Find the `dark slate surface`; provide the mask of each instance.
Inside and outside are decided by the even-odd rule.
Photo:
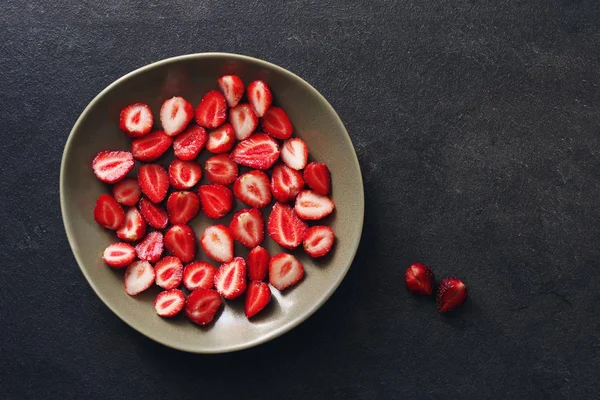
[[[597,398],[600,387],[600,226],[600,88],[600,9],[596,1],[448,1],[432,0],[339,2],[330,0],[265,5],[256,1],[33,1],[3,0],[0,4],[1,228],[0,314],[4,327],[0,336],[0,392],[3,398],[259,398],[360,399],[383,398]],[[239,353],[205,356],[181,353],[152,342],[124,324],[99,301],[79,271],[66,240],[59,209],[59,162],[70,128],[89,101],[113,80],[140,66],[169,56],[206,51],[236,52],[269,60],[304,77],[327,97],[346,124],[356,148],[364,175],[366,206],[364,237],[356,260],[343,284],[327,304],[303,325],[271,343]],[[402,270],[414,259],[431,264],[438,276],[455,275],[464,279],[470,290],[470,302],[457,315],[439,316],[432,301],[413,298],[403,289]]]

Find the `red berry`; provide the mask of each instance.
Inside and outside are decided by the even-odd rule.
[[[439,312],[446,312],[455,309],[464,303],[467,297],[468,293],[467,289],[464,283],[459,279],[451,277],[452,278],[444,278],[439,284],[437,294],[437,304]]]
[[[408,267],[405,272],[405,281],[407,289],[410,293],[414,294],[431,295],[433,291],[434,281],[434,274],[425,264],[419,263],[415,263]]]

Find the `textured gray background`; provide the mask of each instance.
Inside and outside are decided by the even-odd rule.
[[[339,2],[332,0],[263,4],[256,1],[36,1],[0,0],[0,112],[1,228],[0,307],[0,392],[3,398],[351,398],[597,398],[600,387],[600,272],[598,262],[600,255],[600,142],[600,9],[597,1],[451,1],[431,0]],[[307,79],[331,102],[347,126],[359,157],[365,180],[366,214],[363,240],[356,260],[343,284],[326,305],[299,328],[266,345],[238,353],[214,356],[187,355],[155,344],[125,325],[99,301],[80,273],[68,246],[60,216],[58,185],[60,157],[71,126],[88,102],[113,80],[138,67],[166,57],[202,51],[238,52],[274,62]],[[437,315],[432,301],[413,298],[404,291],[401,272],[414,259],[431,264],[438,276],[455,275],[465,280],[472,298],[462,311],[449,317]]]

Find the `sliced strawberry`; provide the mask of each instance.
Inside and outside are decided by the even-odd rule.
[[[173,98],[166,100],[163,104],[160,111],[160,118],[163,129],[168,136],[175,136],[184,131],[194,117],[194,108],[188,101],[181,97],[173,97]]]
[[[141,214],[149,225],[156,229],[165,229],[169,221],[167,213],[163,207],[157,204],[155,204],[145,198],[142,198],[139,203],[139,207]]]
[[[316,220],[321,219],[332,213],[335,207],[333,201],[326,196],[321,195],[309,190],[301,191],[296,198],[294,210],[299,217],[306,220]]]
[[[156,231],[148,234],[146,236],[142,241],[137,244],[135,248],[136,250],[137,256],[140,260],[152,262],[152,263],[157,262],[160,258],[163,252],[163,237],[162,233]]]
[[[193,322],[199,325],[206,325],[212,322],[217,312],[222,304],[222,300],[219,294],[215,290],[199,288],[201,289],[194,290],[187,298],[185,306],[185,312],[187,317]]]
[[[433,293],[434,281],[434,275],[430,268],[428,268],[424,263],[415,263],[409,266],[405,272],[405,283],[408,291],[413,294],[431,295]]]
[[[249,319],[265,308],[270,301],[271,297],[271,291],[268,285],[264,282],[258,281],[254,281],[249,284],[247,290],[245,301],[245,314],[247,317]]]
[[[207,228],[202,235],[200,242],[205,253],[214,260],[220,262],[228,262],[233,259],[234,243],[230,230],[225,225],[216,225]]]
[[[227,117],[227,103],[225,97],[219,92],[214,90],[207,93],[202,99],[196,110],[195,117],[197,124],[208,129],[214,129],[224,123]]]
[[[104,250],[103,255],[103,259],[105,263],[114,268],[123,268],[129,265],[135,260],[136,256],[136,252],[134,247],[127,243],[119,242],[110,245]]]
[[[120,181],[134,168],[134,161],[133,156],[130,152],[124,151],[104,151],[97,154],[92,163],[93,170],[97,178],[102,182],[112,184]]]
[[[170,184],[176,189],[190,189],[199,182],[202,176],[202,170],[200,165],[193,161],[184,161],[176,159],[170,164],[168,173]]]
[[[245,103],[246,104],[240,104],[230,110],[229,115],[229,120],[234,130],[236,139],[239,140],[243,140],[250,136],[254,132],[258,125],[258,117],[253,109],[249,104]]]
[[[267,277],[269,261],[270,261],[270,256],[267,250],[260,246],[257,246],[250,251],[246,260],[247,264],[248,274],[250,280],[255,281],[262,281]]]
[[[276,203],[269,217],[268,224],[268,233],[273,240],[281,246],[288,249],[292,249],[299,246],[303,239],[308,225],[298,217],[291,206],[280,203]]]
[[[304,187],[304,180],[300,172],[290,168],[284,164],[279,164],[274,167],[272,174],[270,187],[273,195],[277,201],[284,203],[294,200],[297,195]]]
[[[119,203],[123,205],[132,207],[136,205],[140,199],[141,195],[141,190],[137,181],[138,180],[133,178],[129,178],[121,181],[113,186],[113,191],[112,189],[113,196]]]
[[[155,131],[149,134],[148,134],[141,138],[135,139],[132,142],[131,152],[136,160],[146,162],[150,162],[158,159],[168,150],[174,140],[163,131]]]
[[[240,257],[236,257],[230,262],[223,263],[218,269],[214,277],[214,284],[215,288],[220,295],[227,299],[232,300],[240,296],[246,290],[246,265],[244,259]]]
[[[154,203],[159,203],[163,201],[167,193],[169,185],[169,179],[166,171],[161,165],[155,164],[148,164],[140,166],[138,174],[138,182],[143,193],[148,199]]]
[[[467,297],[468,292],[464,282],[459,279],[451,277],[452,278],[446,278],[441,281],[438,286],[437,297],[438,312],[446,312],[455,309],[464,303]]]
[[[130,208],[125,214],[125,218],[124,222],[121,227],[116,232],[119,238],[125,241],[132,242],[137,241],[143,238],[146,232],[146,222],[139,211],[135,208]]]
[[[147,261],[136,261],[129,265],[125,271],[124,284],[126,293],[131,296],[136,295],[150,288],[154,282],[155,278],[155,271],[151,264]]]
[[[209,181],[214,184],[228,185],[234,182],[238,175],[238,165],[226,154],[221,154],[212,157],[207,160],[205,166],[206,176]]]
[[[233,207],[233,196],[230,189],[222,185],[210,184],[212,185],[203,185],[199,187],[199,195],[203,213],[210,218],[218,219],[223,217],[231,211]]]
[[[198,214],[200,207],[200,201],[198,197],[195,193],[187,191],[171,192],[167,201],[167,210],[171,224],[186,224],[194,218]]]
[[[234,75],[226,75],[218,78],[218,84],[226,99],[229,107],[235,107],[239,102],[243,96],[244,92],[244,85],[242,81],[238,76]]]
[[[286,139],[290,138],[293,132],[293,126],[286,112],[279,107],[271,106],[264,115],[262,119],[262,125],[264,132],[277,139]]]
[[[150,132],[154,122],[152,113],[148,105],[141,103],[136,103],[127,106],[120,112],[120,129],[130,137],[137,137],[142,136]]]
[[[230,230],[233,238],[245,246],[250,248],[258,246],[264,239],[264,223],[263,218],[259,210],[255,208],[251,209],[243,209],[234,214],[230,226]]]
[[[155,283],[164,289],[169,290],[177,288],[182,283],[183,269],[183,264],[177,257],[167,256],[158,261],[155,266],[155,275],[156,273]]]
[[[254,170],[240,176],[236,181],[233,187],[234,195],[240,200],[251,207],[260,208],[264,207],[270,203],[272,197],[270,189],[268,176],[262,171]]]
[[[328,195],[331,190],[331,179],[330,172],[327,166],[324,163],[312,162],[305,167],[304,172],[304,179],[307,185],[315,192],[322,195]]]
[[[172,317],[176,315],[181,312],[185,305],[185,296],[181,290],[177,289],[170,290],[164,291],[157,296],[154,303],[155,309],[158,315],[162,317]]]
[[[115,230],[121,227],[125,219],[125,214],[121,206],[113,197],[108,194],[104,194],[99,196],[96,203],[94,211],[94,217],[97,223],[108,229]]]
[[[272,95],[269,86],[263,81],[258,80],[251,82],[248,86],[247,91],[247,95],[250,103],[259,117],[262,117],[270,106],[272,102]]]
[[[207,150],[211,152],[216,154],[221,153],[226,153],[230,151],[235,143],[235,134],[233,128],[230,124],[226,123],[218,128],[209,132],[208,136],[208,140],[206,144]]]
[[[307,230],[304,237],[303,246],[306,253],[313,258],[325,256],[331,249],[335,238],[334,232],[329,226],[313,226]]]
[[[196,236],[193,230],[187,225],[174,225],[165,233],[164,243],[167,251],[178,258],[183,262],[189,262],[195,258],[196,254]]]
[[[279,146],[274,139],[263,133],[256,133],[239,143],[235,148],[231,154],[232,159],[238,164],[261,170],[267,170],[278,160],[280,152]]]
[[[214,284],[214,277],[217,269],[212,265],[206,262],[192,262],[186,266],[183,272],[183,283],[186,288],[191,291],[201,288],[208,289],[212,289]]]
[[[208,136],[205,129],[199,126],[192,124],[180,134],[175,139],[173,143],[174,154],[179,159],[186,161],[194,160],[202,150],[207,142]]]
[[[286,165],[291,168],[297,170],[302,170],[306,166],[308,157],[308,149],[305,143],[302,139],[298,138],[292,138],[285,141],[281,149],[281,158]]]
[[[304,269],[301,263],[293,256],[286,253],[280,253],[272,257],[269,264],[269,282],[272,286],[281,291],[295,284],[301,280],[304,275]]]

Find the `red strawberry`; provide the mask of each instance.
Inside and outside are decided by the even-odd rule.
[[[177,189],[187,189],[191,188],[199,182],[202,176],[202,170],[200,165],[192,161],[184,161],[176,159],[170,164],[168,173],[169,175],[169,181],[172,186]]]
[[[156,263],[155,268],[155,283],[160,287],[169,290],[177,288],[182,283],[183,267],[182,262],[176,257],[170,256],[166,256]]]
[[[268,224],[268,233],[273,240],[281,246],[288,249],[292,249],[299,246],[303,239],[308,225],[297,216],[292,207],[281,203],[276,203],[269,217]]]
[[[302,170],[306,166],[308,157],[308,149],[305,143],[302,139],[298,138],[292,138],[285,141],[281,149],[281,158],[286,165],[291,168],[297,170]]]
[[[271,182],[271,191],[276,200],[280,202],[285,203],[292,201],[303,188],[304,186],[304,180],[300,172],[290,168],[284,164],[280,164],[275,166],[272,173]]]
[[[214,184],[228,185],[234,182],[238,175],[238,165],[226,154],[221,154],[212,157],[207,160],[205,166],[206,176],[209,181]]]
[[[187,317],[193,322],[199,325],[206,325],[213,321],[215,315],[223,303],[220,296],[215,290],[199,288],[201,289],[194,290],[187,298],[185,306],[185,312]]]
[[[293,132],[293,126],[288,116],[284,110],[278,107],[272,106],[271,105],[262,118],[262,125],[264,132],[278,139],[286,139],[290,138]]]
[[[274,139],[263,133],[256,133],[239,143],[235,148],[231,154],[232,159],[238,164],[261,170],[267,170],[276,162],[279,157],[280,152],[278,144]]]
[[[239,140],[243,140],[250,136],[258,126],[258,118],[253,109],[249,104],[240,104],[230,110],[229,115],[229,120],[234,130],[236,139]]]
[[[252,82],[248,85],[247,92],[248,98],[257,115],[260,117],[262,117],[270,106],[272,102],[272,95],[269,86],[263,81],[258,80]]]
[[[425,264],[419,263],[415,263],[408,267],[405,272],[405,283],[408,291],[413,294],[431,295],[433,291],[434,281],[434,277],[433,273]]]
[[[202,236],[200,242],[205,253],[214,260],[220,262],[230,262],[233,258],[234,244],[232,236],[228,228],[223,225],[217,225],[206,228]]]
[[[124,151],[104,151],[97,154],[92,163],[93,170],[97,178],[102,182],[112,184],[120,181],[134,168],[134,160],[131,153]]]
[[[133,178],[129,178],[121,181],[113,186],[113,196],[117,201],[123,205],[132,207],[136,205],[140,199],[141,195],[141,190],[137,181],[138,180]]]
[[[178,192],[174,192],[170,194],[167,203],[167,210],[169,217],[169,221],[173,224],[186,224],[194,218],[198,214],[200,206],[200,201],[198,197],[195,193],[187,191],[182,191]]]
[[[136,103],[127,106],[120,112],[120,129],[126,133],[130,137],[137,137],[142,136],[150,132],[154,122],[152,113],[150,109],[146,104],[140,103]]]
[[[232,300],[240,296],[246,290],[246,265],[244,259],[240,257],[236,257],[230,262],[224,263],[218,268],[214,278],[214,284],[215,288],[220,295],[227,299]]]
[[[178,314],[184,308],[185,304],[185,297],[182,291],[178,289],[174,289],[161,292],[156,298],[154,303],[155,309],[158,315],[162,317],[172,317]]]
[[[251,209],[243,209],[234,214],[230,226],[230,230],[233,238],[245,246],[251,248],[259,245],[264,239],[264,223],[263,218],[259,210],[255,208]]]
[[[250,251],[247,258],[247,266],[249,279],[253,281],[261,281],[265,279],[267,275],[270,256],[267,250],[260,246],[257,246]]]
[[[265,308],[270,301],[271,297],[271,291],[268,285],[264,282],[257,281],[251,282],[248,286],[245,301],[245,313],[248,319],[249,319]]]
[[[178,258],[183,262],[189,262],[195,258],[196,252],[196,237],[194,232],[188,225],[174,225],[165,233],[164,243],[167,251]]]
[[[313,226],[307,230],[304,237],[303,246],[306,253],[313,258],[325,256],[331,249],[335,238],[334,231],[328,226]]]
[[[160,118],[163,129],[168,136],[175,136],[184,131],[194,116],[194,108],[188,101],[181,97],[173,97],[173,98],[166,100],[163,104],[160,111]]]
[[[99,196],[96,203],[94,211],[94,218],[98,223],[108,229],[116,230],[122,226],[125,218],[125,214],[122,208],[114,198],[108,194],[104,194]]]
[[[152,263],[157,262],[160,258],[163,252],[163,237],[162,233],[154,231],[146,235],[146,237],[142,241],[137,244],[135,248],[136,250],[137,256],[140,260],[152,262]]]
[[[203,185],[199,187],[199,196],[204,214],[210,218],[217,219],[222,218],[232,210],[233,206],[233,196],[230,189],[222,185],[211,184],[213,185]]]
[[[243,96],[244,92],[244,85],[242,81],[238,76],[234,75],[226,75],[218,78],[218,84],[226,99],[229,107],[235,107],[239,102]]]
[[[137,160],[145,162],[149,162],[159,159],[169,148],[174,140],[171,137],[166,135],[164,131],[155,131],[143,137],[133,140],[131,150],[133,157]]]
[[[240,176],[236,181],[233,187],[233,191],[236,197],[243,202],[251,207],[260,208],[264,207],[270,203],[272,197],[270,189],[268,176],[262,171],[254,170]]]
[[[213,289],[214,277],[217,269],[211,264],[204,262],[192,262],[186,266],[183,272],[183,283],[186,288],[191,291],[201,288],[208,289]]]
[[[324,163],[312,162],[305,167],[304,172],[304,179],[307,185],[315,192],[322,195],[328,195],[331,189],[331,181],[330,172],[327,166]]]
[[[452,278],[445,278],[438,284],[437,299],[438,312],[446,312],[455,309],[464,303],[467,297],[468,293],[467,289],[464,283],[459,279],[451,277]]]
[[[230,151],[235,143],[235,136],[233,127],[230,124],[226,123],[218,128],[209,132],[208,136],[208,140],[206,144],[207,150],[213,153],[226,153]]]
[[[269,264],[269,281],[272,286],[281,291],[295,284],[301,280],[304,275],[304,269],[301,263],[292,255],[285,253],[280,253],[272,257]]]
[[[299,217],[306,220],[318,220],[332,213],[335,207],[333,201],[326,196],[321,195],[309,190],[304,190],[298,194],[297,198],[296,198],[294,210]]]
[[[168,220],[168,216],[166,212],[162,206],[154,204],[145,198],[141,198],[139,205],[139,208],[142,215],[146,221],[149,225],[156,229],[165,229],[169,221]]]
[[[169,181],[167,173],[161,165],[155,164],[148,164],[140,166],[138,174],[138,182],[143,193],[148,199],[154,203],[159,203],[163,201],[167,193],[169,185]]]
[[[154,282],[155,278],[155,271],[151,264],[147,261],[136,261],[129,265],[125,271],[124,284],[126,293],[131,296],[136,295],[150,288]]]
[[[208,136],[205,129],[199,126],[192,124],[182,133],[177,136],[174,141],[173,144],[174,153],[177,158],[185,161],[189,161],[195,159],[204,147],[207,142]]]
[[[146,223],[144,219],[140,213],[136,208],[130,208],[125,214],[125,219],[123,225],[116,232],[119,238],[125,241],[132,242],[137,241],[143,238],[146,232]]]
[[[205,128],[214,129],[224,123],[227,117],[227,103],[225,97],[219,92],[214,90],[207,93],[202,99],[196,110],[195,117],[197,124]]]
[[[103,255],[103,259],[105,263],[114,268],[122,268],[127,266],[135,260],[136,256],[135,248],[128,243],[118,242],[110,245],[104,250]]]

